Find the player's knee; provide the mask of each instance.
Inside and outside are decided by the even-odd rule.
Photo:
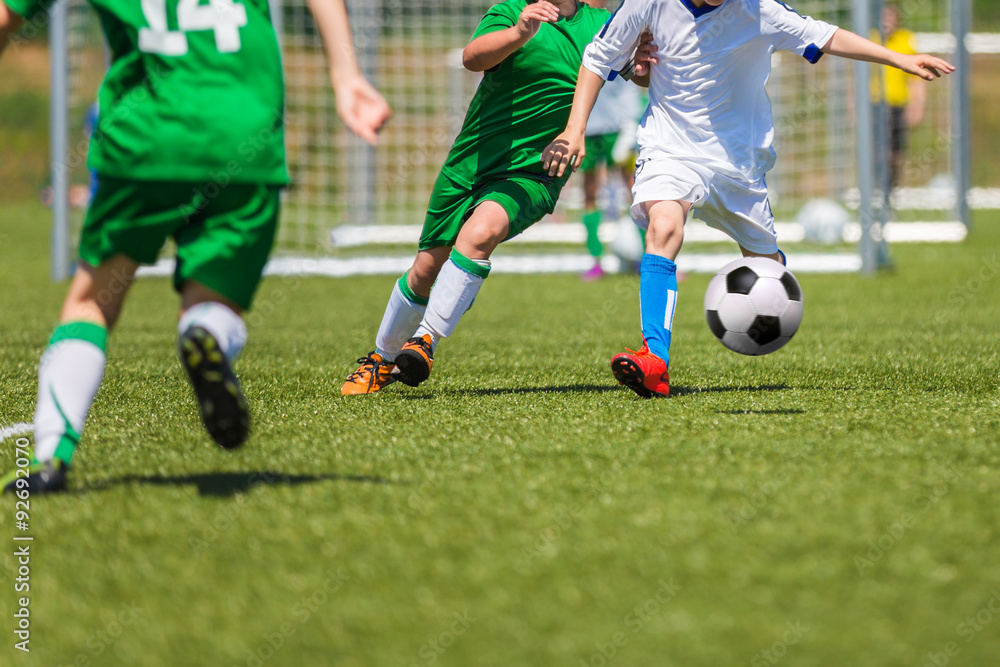
[[[507,221],[494,216],[478,216],[469,220],[463,228],[460,237],[462,245],[486,251],[491,251],[505,239],[509,230],[509,225]]]
[[[683,239],[683,222],[679,222],[667,217],[651,219],[647,230],[646,239],[647,251],[662,254],[662,251],[671,246],[679,244]]]

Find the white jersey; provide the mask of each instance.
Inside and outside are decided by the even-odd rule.
[[[642,111],[640,91],[638,86],[617,76],[611,81],[605,83],[588,120],[586,131],[586,136],[597,136],[617,133],[630,126],[633,130],[640,118]]]
[[[687,0],[625,0],[584,53],[583,65],[606,80],[613,79],[629,60],[643,30],[649,28],[658,47],[658,63],[651,68],[650,103],[642,119],[638,136],[640,161],[663,157],[694,161],[721,174],[755,183],[773,166],[775,154],[772,148],[774,125],[765,85],[770,73],[770,56],[774,50],[794,51],[815,64],[838,27],[800,15],[779,0],[727,0],[717,8],[709,5],[697,8]]]

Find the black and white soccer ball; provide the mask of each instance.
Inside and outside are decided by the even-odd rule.
[[[718,272],[709,283],[704,302],[707,321],[710,329],[726,348],[745,355],[764,355],[776,351],[787,343],[797,331],[803,316],[802,291],[795,277],[785,266],[773,260],[760,257],[747,257],[729,263]]]

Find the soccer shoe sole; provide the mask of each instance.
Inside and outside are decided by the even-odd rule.
[[[619,383],[631,389],[639,396],[645,398],[669,398],[669,385],[666,393],[650,390],[645,383],[646,377],[639,364],[629,357],[622,356],[614,358],[611,363],[613,375]]]
[[[422,355],[417,352],[408,350],[404,350],[397,355],[395,363],[399,372],[398,376],[398,380],[404,384],[411,387],[416,387],[424,381],[428,379],[431,369]]]
[[[629,357],[623,356],[613,358],[611,365],[612,372],[615,378],[619,383],[631,389],[640,396],[644,398],[650,398],[654,394],[644,385],[645,375],[637,363]]]
[[[213,440],[226,449],[238,448],[249,437],[250,421],[248,406],[237,379],[214,337],[202,327],[193,327],[182,335],[178,343],[180,358],[192,385],[204,425]]]
[[[4,476],[0,481],[4,493],[15,493],[20,490],[26,490],[30,496],[63,491],[66,489],[67,477],[67,466],[60,461],[55,465],[49,462],[32,466],[33,470],[25,477],[18,475],[16,469]],[[20,478],[27,480],[27,486],[18,487],[17,482]]]

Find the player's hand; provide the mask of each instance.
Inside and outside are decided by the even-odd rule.
[[[652,65],[659,62],[657,55],[658,51],[658,47],[653,42],[653,34],[647,30],[642,33],[640,39],[640,43],[634,56],[635,68],[635,76],[644,77],[650,73]]]
[[[522,12],[518,21],[517,27],[522,37],[529,39],[533,38],[537,33],[540,28],[542,22],[553,23],[559,21],[559,9],[553,4],[545,0],[540,0],[537,2],[528,4]]]
[[[550,143],[541,154],[541,160],[550,177],[562,177],[569,166],[574,172],[579,168],[586,154],[585,147],[585,134],[581,132],[566,130]]]
[[[900,55],[898,65],[899,69],[922,78],[926,80],[931,81],[944,75],[955,71],[955,67],[943,59],[933,56],[925,54],[917,55]]]
[[[340,83],[334,82],[337,110],[339,115],[349,130],[371,145],[378,144],[378,133],[392,115],[391,109],[381,94],[366,80],[362,76],[358,75]]]

